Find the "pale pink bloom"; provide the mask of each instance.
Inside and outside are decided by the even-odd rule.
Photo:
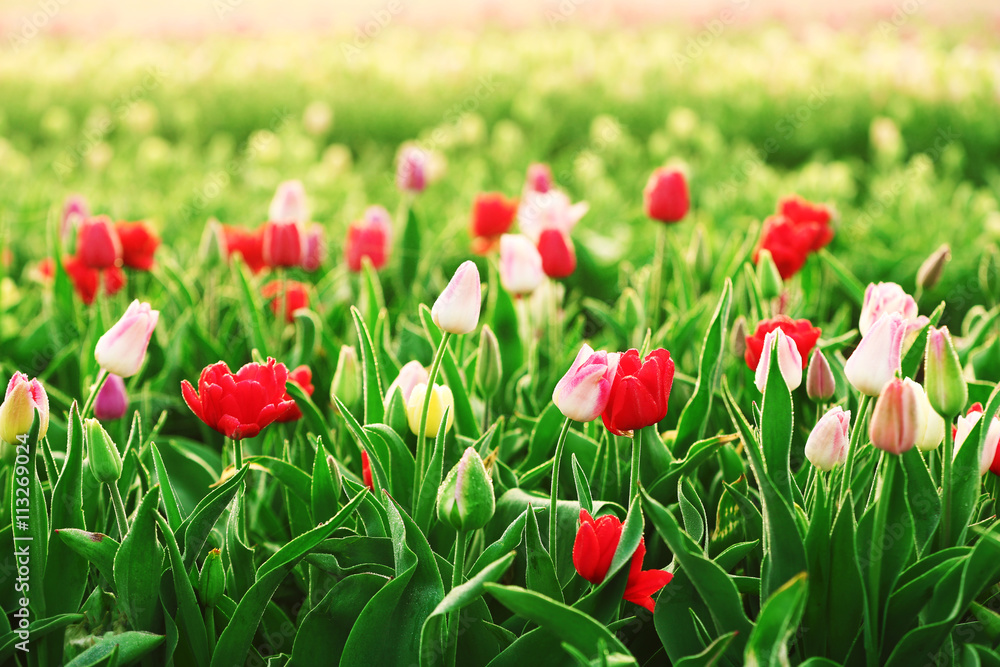
[[[927,323],[928,319],[918,315],[918,306],[914,298],[906,293],[900,285],[891,282],[885,283],[881,282],[877,284],[869,284],[866,289],[859,322],[859,330],[862,336],[866,335],[874,324],[882,315],[890,313],[897,313],[901,315],[909,331],[918,329]]]
[[[777,345],[779,370],[790,392],[800,386],[802,379],[802,360],[795,341],[789,337],[779,328],[766,334],[760,360],[756,370],[755,383],[759,391],[764,392],[767,384],[772,349]]]
[[[467,260],[461,264],[448,284],[432,307],[432,320],[442,331],[458,334],[470,333],[476,329],[479,320],[482,297],[480,275],[475,263]]]
[[[920,395],[922,391],[919,385],[909,378],[904,379],[894,378],[884,386],[877,400],[872,414],[869,432],[872,443],[878,448],[893,454],[900,454],[912,448],[916,443],[919,434],[926,428],[927,418]]]
[[[816,349],[813,353],[808,366],[806,383],[808,396],[812,399],[818,401],[827,401],[834,395],[836,387],[836,381],[828,361],[820,349]]]
[[[602,350],[595,352],[589,345],[584,344],[570,368],[557,384],[553,393],[553,402],[567,418],[582,422],[589,422],[601,415],[607,405],[620,357],[620,353],[608,353]]]
[[[556,189],[551,189],[546,192],[529,191],[524,194],[518,209],[518,220],[521,231],[537,244],[542,232],[547,229],[555,229],[569,236],[576,223],[589,211],[589,205],[586,201],[572,204],[566,192]]]
[[[545,278],[543,267],[542,258],[535,245],[529,238],[520,234],[503,234],[500,240],[500,260],[499,269],[501,285],[510,293],[519,295],[533,292]]]
[[[426,385],[429,379],[429,375],[427,371],[419,361],[414,360],[407,363],[400,369],[399,373],[395,379],[386,390],[384,402],[387,407],[395,390],[399,389],[402,396],[403,404],[406,405],[414,388],[421,384]]]
[[[411,145],[403,148],[399,153],[397,165],[397,185],[400,190],[415,193],[421,192],[426,188],[428,180],[429,156],[428,152],[416,146]]]
[[[804,451],[805,456],[814,466],[823,471],[829,471],[844,462],[848,453],[850,434],[851,412],[843,410],[839,405],[825,413],[813,429],[808,437]]]
[[[528,169],[525,187],[525,192],[547,193],[553,186],[553,179],[550,167],[542,163],[533,163]]]
[[[984,475],[991,467],[994,461],[1000,441],[1000,415],[993,418],[989,427],[983,449],[980,454],[980,463],[979,468],[980,476]],[[960,449],[968,440],[969,446],[978,446],[978,442],[969,440],[969,436],[982,417],[984,412],[973,410],[966,415],[958,417],[955,436],[955,457]]]
[[[46,434],[49,422],[49,403],[47,395],[41,383],[37,379],[29,380],[25,373],[15,372],[8,384],[4,400],[0,408],[0,439],[9,444],[14,445],[20,444],[17,437],[27,435],[31,428],[35,411],[37,411],[39,420],[39,439]]]
[[[121,319],[108,330],[98,341],[95,350],[95,357],[100,367],[107,372],[126,378],[135,375],[142,365],[150,339],[158,321],[159,311],[152,310],[149,304],[136,300],[131,303]]]
[[[883,388],[901,368],[901,353],[906,327],[901,314],[893,312],[882,315],[863,337],[858,346],[847,361],[844,368],[847,379],[858,391],[869,396],[878,396]]]
[[[304,186],[300,180],[291,180],[280,183],[269,207],[269,221],[304,223],[309,220],[309,213]]]
[[[302,241],[302,261],[301,265],[303,269],[310,272],[315,271],[319,268],[326,256],[326,249],[323,226],[314,224],[309,226],[304,235]]]

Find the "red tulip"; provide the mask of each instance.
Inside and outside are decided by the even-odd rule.
[[[300,226],[297,222],[270,221],[264,225],[263,234],[263,257],[266,264],[271,267],[290,267],[297,266],[301,263],[302,253],[302,242]]]
[[[200,375],[198,393],[186,379],[181,384],[183,397],[189,408],[207,425],[226,436],[237,440],[255,437],[265,427],[284,415],[294,405],[293,401],[285,399],[288,372],[284,364],[277,362],[269,357],[266,364],[248,363],[233,374],[225,362],[220,361],[205,368]]]
[[[816,239],[816,231],[810,227],[797,225],[790,219],[782,215],[775,215],[767,218],[764,223],[760,240],[753,256],[754,262],[758,261],[760,251],[766,249],[770,252],[781,277],[786,280],[796,274],[804,265]]]
[[[689,211],[690,205],[688,187],[684,173],[679,170],[664,167],[656,170],[651,175],[644,190],[645,211],[650,218],[663,222],[672,223],[682,220]]]
[[[235,254],[239,254],[244,262],[253,273],[258,273],[267,266],[263,256],[263,229],[251,230],[223,224],[222,229],[227,256],[231,257]]]
[[[473,205],[470,230],[473,252],[483,255],[495,248],[499,241],[500,236],[508,232],[516,216],[518,207],[518,199],[507,199],[502,193],[494,192],[488,192],[477,195]]]
[[[118,222],[115,227],[121,241],[122,251],[122,259],[124,266],[148,272],[152,268],[154,261],[154,254],[160,243],[160,239],[146,223],[141,222]]]
[[[809,356],[821,333],[821,329],[813,326],[807,319],[794,320],[785,315],[779,315],[772,319],[760,321],[754,335],[745,337],[746,345],[745,360],[750,369],[756,371],[762,352],[766,335],[776,329],[780,329],[795,342],[798,351],[802,359],[803,369],[808,362]]]
[[[601,416],[604,424],[609,431],[619,436],[628,435],[635,430],[658,423],[667,415],[668,401],[674,374],[674,363],[666,349],[659,348],[652,351],[641,361],[637,350],[631,349],[621,355],[607,406]]]
[[[86,267],[94,269],[104,269],[119,266],[122,255],[122,248],[121,241],[110,220],[106,215],[83,220],[78,231],[77,256]]]
[[[573,243],[569,235],[557,229],[550,228],[542,231],[539,237],[537,247],[542,259],[542,267],[545,274],[551,278],[561,278],[569,276],[576,270],[576,257]]]
[[[112,295],[118,292],[125,285],[126,279],[121,269],[117,267],[112,267],[105,270],[99,270],[86,266],[78,256],[65,256],[63,262],[64,269],[73,284],[75,290],[85,304],[90,306],[94,301],[99,287],[103,284],[105,294]]]
[[[612,515],[605,515],[595,521],[586,510],[581,510],[580,525],[573,548],[573,562],[578,573],[585,579],[595,585],[603,581],[609,569],[621,538],[622,524],[618,518]],[[622,599],[641,605],[650,611],[654,611],[654,602],[651,596],[670,582],[673,574],[660,570],[641,571],[646,550],[643,537],[632,557],[626,587]]]
[[[809,202],[796,195],[784,198],[779,202],[778,213],[789,219],[797,226],[811,230],[813,235],[811,250],[816,251],[826,246],[832,240],[834,233],[830,223],[832,217],[830,209],[824,205]]]
[[[360,272],[362,268],[362,259],[367,256],[375,269],[381,269],[386,263],[388,257],[391,240],[391,227],[389,213],[382,206],[372,206],[367,209],[362,220],[352,223],[349,228],[345,245],[345,258],[351,271]]]
[[[370,490],[374,492],[374,486],[369,456],[363,448],[361,452],[362,468],[362,476],[364,485]]]
[[[300,365],[288,373],[288,380],[294,382],[299,385],[308,396],[312,396],[314,391],[314,387],[312,383],[312,373],[310,368],[305,365]],[[294,401],[292,407],[276,420],[279,422],[287,422],[296,421],[302,418],[302,411]],[[293,400],[287,392],[284,395],[284,400]]]
[[[282,282],[276,280],[268,283],[262,288],[261,293],[264,298],[269,301],[272,312],[277,315],[279,311],[279,301],[283,301],[286,320],[290,323],[294,321],[294,312],[299,309],[309,307],[309,286],[300,282],[288,280],[284,281],[284,294],[282,295]]]

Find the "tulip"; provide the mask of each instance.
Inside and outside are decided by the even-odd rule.
[[[777,213],[789,220],[800,229],[804,230],[813,235],[809,250],[816,251],[829,244],[835,234],[830,224],[833,215],[829,208],[821,204],[814,204],[794,195],[780,200]]]
[[[485,254],[492,250],[499,242],[500,237],[509,230],[517,213],[518,203],[517,199],[508,199],[501,193],[489,192],[477,195],[474,201],[471,219],[470,234],[473,240],[473,252],[480,255]]]
[[[612,515],[605,515],[596,520],[585,510],[580,511],[580,524],[573,547],[573,563],[578,574],[591,583],[597,585],[603,582],[608,572],[621,538],[622,522]],[[651,596],[668,584],[674,576],[670,573],[660,570],[641,571],[645,554],[644,537],[631,558],[629,574],[623,599],[640,605],[652,612],[655,606]]]
[[[518,234],[504,234],[500,241],[500,277],[501,285],[510,293],[518,295],[530,293],[543,281],[545,276],[542,266],[542,258],[535,246],[526,236]]]
[[[754,263],[758,263],[763,250],[769,251],[782,279],[787,280],[800,271],[812,250],[816,237],[815,230],[797,225],[790,219],[782,215],[774,215],[765,219],[762,229],[760,240],[753,256]]]
[[[645,211],[649,218],[666,223],[674,223],[683,219],[688,213],[690,205],[687,181],[683,172],[677,169],[662,167],[655,170],[649,178],[644,190]]]
[[[198,590],[202,603],[209,609],[213,609],[223,598],[225,587],[225,572],[220,550],[216,548],[209,551],[201,570],[198,585]]]
[[[466,261],[461,264],[444,290],[435,302],[432,309],[432,320],[442,331],[455,334],[463,334],[473,332],[478,324],[482,298],[480,277],[478,269],[473,261]]]
[[[859,330],[862,336],[866,335],[878,318],[884,314],[891,313],[899,313],[909,327],[915,326],[918,322],[922,324],[926,320],[919,320],[917,302],[896,283],[868,284],[866,289],[859,322]]]
[[[225,251],[228,257],[239,255],[250,270],[255,274],[260,272],[268,265],[264,258],[263,250],[264,240],[264,227],[254,231],[232,226],[222,225],[222,235],[225,245]]]
[[[995,415],[987,430],[983,448],[980,454],[980,476],[991,470],[996,475],[1000,475],[1000,416]],[[976,447],[980,444],[976,441],[969,440],[969,436],[983,416],[983,410],[982,405],[977,403],[972,406],[966,415],[958,418],[955,434],[955,456],[961,448],[968,440],[969,446]]]
[[[428,375],[427,371],[419,361],[414,360],[407,363],[401,368],[396,378],[389,386],[386,391],[385,398],[385,406],[387,407],[395,390],[399,390],[402,398],[403,404],[407,404],[414,388],[421,384],[426,385],[428,382]]]
[[[734,323],[730,337],[730,344],[734,355],[738,357],[744,357],[749,349],[747,342],[747,322],[745,316],[739,315]],[[760,341],[762,350],[763,340],[761,337]],[[757,357],[759,363],[759,351]],[[747,360],[748,365],[751,362]]]
[[[199,379],[197,393],[187,379],[181,382],[183,398],[194,414],[211,428],[234,440],[256,437],[262,429],[282,416],[294,405],[293,401],[285,399],[288,373],[286,366],[269,357],[266,364],[248,363],[233,374],[225,362],[220,361],[203,369]]]
[[[309,214],[305,191],[302,182],[298,180],[290,180],[279,184],[269,207],[269,219],[274,221],[283,222],[304,223],[308,221]]]
[[[312,373],[310,368],[305,365],[300,365],[293,370],[288,372],[287,381],[296,383],[305,392],[307,396],[312,396],[315,389],[312,383]],[[275,420],[278,422],[287,422],[296,421],[302,418],[303,414],[299,407],[288,393],[287,388],[283,398],[284,401],[293,401],[292,406],[282,415]]]
[[[37,411],[39,422],[38,439],[45,437],[49,422],[49,401],[43,386],[37,379],[29,380],[27,376],[20,372],[15,372],[8,384],[3,402],[0,406],[0,440],[10,445],[25,444],[21,441],[30,431]]]
[[[576,267],[576,257],[573,243],[568,234],[556,229],[547,229],[542,231],[539,237],[537,248],[541,257],[543,273],[551,278],[563,278],[572,274]]]
[[[113,484],[121,477],[123,464],[120,454],[116,445],[97,419],[90,418],[85,420],[84,427],[87,438],[89,468],[96,479],[103,484]]]
[[[366,450],[362,449],[361,453],[362,469],[362,479],[364,484],[369,490],[374,491],[374,485],[369,456]]]
[[[502,378],[502,363],[499,345],[496,337],[489,325],[484,325],[480,333],[480,340],[475,368],[475,380],[478,388],[483,397],[490,398],[499,390]]]
[[[674,363],[667,350],[660,348],[652,351],[640,362],[638,351],[632,348],[620,356],[606,406],[601,415],[605,427],[615,435],[624,436],[635,430],[658,423],[667,415],[668,401],[674,374]]]
[[[789,338],[793,341],[801,359],[805,362],[816,344],[821,334],[821,329],[813,326],[807,319],[794,320],[784,315],[779,315],[769,320],[764,320],[759,323],[753,336],[746,336],[745,341],[746,345],[745,360],[750,369],[756,371],[763,354],[766,335],[779,328]],[[806,367],[804,362],[802,368]]]
[[[101,421],[110,421],[122,418],[127,412],[129,402],[124,381],[121,377],[111,374],[107,378],[97,394],[94,405],[94,416]]]
[[[917,384],[919,397],[921,404],[921,413],[925,415],[926,419],[922,424],[923,428],[918,428],[917,437],[915,445],[919,451],[930,451],[935,449],[944,441],[946,427],[944,419],[934,410],[923,387]]]
[[[144,360],[150,339],[158,321],[159,311],[152,310],[149,304],[134,300],[119,321],[114,325],[98,340],[95,350],[95,357],[100,367],[109,373],[126,378],[135,375],[139,370]]]
[[[526,179],[525,190],[530,192],[545,193],[549,192],[553,186],[553,179],[550,167],[546,164],[536,163],[529,166]]]
[[[264,262],[271,267],[290,267],[297,266],[301,263],[302,255],[302,243],[300,226],[297,222],[285,221],[271,221],[264,225],[262,251]]]
[[[795,341],[784,333],[783,329],[777,328],[765,335],[762,353],[761,363],[758,363],[755,376],[755,384],[759,391],[764,392],[766,388],[770,367],[772,348],[777,347],[778,367],[789,391],[793,391],[800,386],[802,379],[803,362]]]
[[[331,385],[331,403],[336,396],[345,406],[352,407],[362,396],[361,368],[356,350],[353,346],[342,345]]]
[[[829,363],[821,350],[817,349],[813,353],[808,366],[806,384],[808,397],[814,401],[827,401],[834,395],[836,388],[836,381]]]
[[[410,145],[405,147],[400,151],[397,164],[397,174],[396,178],[397,186],[400,190],[411,193],[420,193],[426,188],[428,179],[429,157],[428,152],[418,147]]]
[[[850,437],[849,433],[851,417],[851,412],[843,410],[840,406],[836,406],[824,414],[810,433],[805,446],[804,453],[807,459],[817,468],[826,472],[845,462],[848,452]]]
[[[929,402],[937,413],[950,421],[962,412],[968,399],[968,390],[962,367],[947,327],[938,328],[931,326],[928,331],[925,359],[925,380]]]
[[[869,434],[873,444],[880,449],[893,454],[900,454],[912,448],[916,443],[918,435],[926,428],[926,415],[923,411],[923,402],[919,393],[922,389],[912,380],[895,378],[884,386],[875,404],[870,423]]]
[[[276,280],[268,283],[261,288],[261,295],[269,304],[271,311],[277,316],[279,312],[280,304],[284,304],[284,316],[286,321],[290,323],[294,322],[294,315],[297,310],[309,307],[309,284],[288,280],[282,281]]]
[[[86,305],[91,305],[97,296],[98,290],[102,287],[105,294],[110,296],[118,292],[124,287],[126,280],[124,273],[119,267],[115,266],[103,270],[91,268],[86,265],[76,256],[66,256],[63,260],[63,267],[71,281],[77,294]]]
[[[929,290],[936,286],[942,276],[945,266],[951,259],[951,253],[949,244],[945,243],[936,249],[921,265],[918,270],[916,278],[916,284],[920,290]]]
[[[78,229],[77,256],[84,265],[93,269],[104,269],[119,266],[122,256],[122,248],[121,241],[110,220],[106,215],[93,218],[89,218],[83,221]]]
[[[858,346],[846,362],[844,370],[849,382],[861,393],[870,396],[878,396],[884,387],[901,368],[901,351],[905,329],[902,316],[897,313],[890,313],[881,316],[863,337]]]
[[[529,191],[523,197],[518,209],[518,220],[521,231],[537,244],[542,232],[547,229],[555,229],[568,235],[589,209],[589,204],[585,202],[571,203],[567,194],[559,190],[553,189],[544,193]]]
[[[584,344],[567,372],[559,381],[554,390],[552,400],[565,417],[576,421],[587,422],[594,420],[604,412],[608,404],[620,357],[620,353],[595,352],[589,345]]]
[[[148,271],[152,269],[154,262],[154,254],[160,244],[160,239],[146,222],[118,222],[115,228],[121,243],[122,253],[122,263],[127,267],[144,271]]]
[[[70,240],[71,232],[81,224],[90,215],[88,205],[85,198],[80,195],[70,195],[64,202],[60,226],[60,237],[63,239],[64,243]]]
[[[472,447],[468,447],[459,461],[448,473],[438,490],[437,503],[437,512],[439,519],[461,533],[485,527],[495,513],[495,500],[492,479],[477,451]]]
[[[315,224],[309,226],[303,238],[303,247],[301,267],[306,271],[311,272],[316,271],[320,267],[326,256],[326,248],[323,227]]]
[[[449,431],[454,421],[454,399],[450,388],[444,385],[435,384],[430,394],[428,413],[424,435],[428,437],[437,437],[446,408],[448,410],[447,420],[444,426],[445,432]],[[427,390],[427,384],[420,384],[413,389],[408,400],[406,410],[409,427],[414,434],[419,435],[420,418]]]
[[[365,212],[363,220],[350,224],[345,245],[345,257],[349,269],[354,272],[360,272],[362,268],[362,259],[367,256],[375,269],[381,269],[387,262],[392,237],[391,220],[387,211],[382,206],[371,206]]]

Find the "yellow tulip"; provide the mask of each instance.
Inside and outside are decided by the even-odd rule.
[[[436,384],[432,388],[429,408],[424,435],[428,437],[436,437],[446,408],[449,408],[445,429],[446,433],[450,429],[454,421],[454,402],[453,395],[449,387]],[[408,424],[412,432],[419,435],[419,423],[427,389],[427,384],[418,384],[411,392],[406,408]]]

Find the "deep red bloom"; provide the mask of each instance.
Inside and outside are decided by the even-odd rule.
[[[315,388],[312,383],[312,373],[310,368],[305,365],[300,365],[288,373],[288,380],[293,381],[299,385],[308,396],[312,396]],[[293,402],[292,407],[280,417],[276,420],[280,422],[288,422],[295,421],[302,418],[302,413],[298,405]],[[286,390],[283,400],[293,400]]]
[[[118,292],[126,283],[125,275],[119,267],[113,267],[103,270],[88,267],[78,256],[66,256],[63,260],[63,266],[77,293],[86,305],[90,305],[94,302],[99,286],[103,285],[105,294],[112,295]]]
[[[284,294],[282,299],[281,288],[281,281],[276,280],[268,283],[263,287],[261,293],[265,300],[269,301],[272,312],[277,315],[279,311],[279,301],[284,301],[285,318],[290,323],[294,321],[294,312],[299,309],[309,307],[309,286],[300,282],[289,280],[284,281]]]
[[[803,267],[816,240],[816,230],[809,226],[799,226],[790,219],[782,215],[768,216],[764,223],[760,240],[753,256],[754,263],[758,261],[760,250],[768,249],[782,278],[787,279],[793,276]]]
[[[551,278],[561,278],[569,276],[575,271],[576,265],[575,249],[571,238],[560,229],[550,228],[542,231],[539,237],[537,248],[542,259],[542,267],[545,274]]]
[[[78,231],[76,255],[86,267],[94,269],[105,269],[119,265],[122,257],[122,248],[121,241],[109,218],[104,215],[84,220],[80,225]]]
[[[115,228],[121,241],[122,251],[122,259],[124,266],[149,272],[153,265],[155,252],[160,244],[160,239],[150,227],[144,222],[118,222]]]
[[[301,263],[302,255],[302,239],[299,225],[295,222],[282,222],[270,221],[265,224],[263,230],[263,257],[266,264],[271,267],[290,267],[297,266]]]
[[[516,216],[518,208],[518,199],[507,199],[502,193],[495,192],[479,193],[473,204],[470,229],[473,253],[483,255],[495,248],[501,235],[509,230]]]
[[[226,436],[237,440],[256,436],[262,429],[282,416],[293,406],[295,402],[285,399],[287,372],[286,366],[269,357],[266,364],[248,363],[235,373],[231,372],[226,363],[221,361],[206,367],[199,376],[198,393],[186,379],[181,384],[183,397],[189,408],[207,425]]]
[[[386,263],[388,258],[391,239],[391,225],[389,216],[385,209],[379,206],[373,206],[367,209],[362,220],[354,222],[349,226],[345,245],[345,257],[349,269],[353,272],[360,272],[362,268],[362,259],[367,256],[375,269],[381,269]]]
[[[674,363],[666,349],[659,348],[652,351],[641,361],[637,350],[631,349],[622,354],[611,389],[607,406],[601,416],[605,427],[617,436],[627,435],[634,430],[658,423],[667,415],[668,401],[674,374]]]
[[[374,491],[374,486],[369,456],[363,448],[361,453],[362,467],[362,474],[363,482],[369,490]]]
[[[222,229],[228,258],[238,253],[253,273],[258,273],[267,266],[263,258],[263,229],[251,230],[223,224]]]
[[[650,177],[644,190],[645,211],[650,218],[663,222],[672,223],[682,220],[689,211],[690,203],[688,188],[685,176],[680,170],[663,167],[654,171]]]
[[[581,576],[592,584],[600,584],[606,576],[621,538],[622,524],[618,518],[612,515],[605,515],[595,521],[585,509],[580,512],[580,524],[573,548],[573,557],[574,567]],[[623,599],[640,605],[653,612],[654,602],[651,596],[669,583],[673,576],[671,573],[660,570],[641,571],[645,552],[644,537],[633,554]]]
[[[795,342],[798,351],[802,359],[803,369],[807,366],[810,353],[815,346],[821,334],[821,329],[813,326],[809,320],[805,319],[794,320],[785,315],[779,315],[774,318],[762,321],[758,324],[754,335],[745,337],[746,346],[745,360],[750,369],[756,371],[762,352],[766,335],[772,331],[779,328]]]
[[[795,195],[780,200],[777,212],[789,219],[799,227],[811,230],[813,237],[811,250],[816,251],[827,245],[833,239],[834,233],[830,223],[832,217],[830,209],[822,204],[815,204]]]

